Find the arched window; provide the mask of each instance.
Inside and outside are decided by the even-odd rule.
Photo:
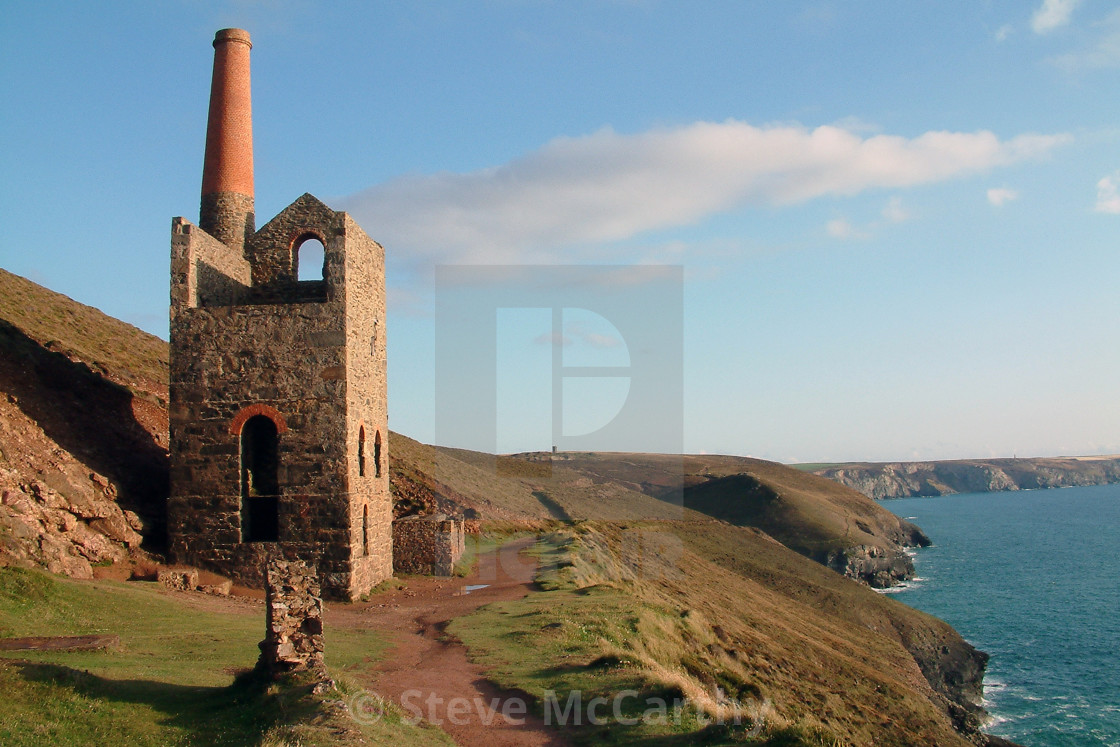
[[[375,434],[374,452],[375,470],[375,476],[379,478],[382,473],[382,462],[381,458],[382,450],[382,444],[380,432],[378,430]]]
[[[293,246],[293,273],[299,281],[321,281],[325,279],[325,250],[322,241],[315,234],[306,234],[298,239]]]
[[[365,435],[364,426],[361,426],[359,431],[358,448],[358,456],[359,476],[365,476]]]
[[[254,415],[244,422],[240,434],[241,506],[242,541],[247,542],[276,541],[279,535],[278,432],[276,424],[268,416]]]
[[[368,504],[363,506],[362,533],[362,538],[363,556],[369,556],[369,527]]]

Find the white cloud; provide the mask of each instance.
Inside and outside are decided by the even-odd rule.
[[[1010,24],[1000,27],[995,33],[995,38],[997,42],[1002,42],[1009,38],[1014,33],[1014,29]]]
[[[884,219],[892,223],[900,223],[910,219],[910,213],[902,205],[901,198],[896,196],[891,198],[883,209],[881,214]]]
[[[1044,0],[1042,5],[1036,10],[1031,19],[1031,26],[1036,34],[1045,34],[1069,23],[1072,13],[1081,0]]]
[[[602,349],[623,347],[623,342],[616,334],[591,331],[582,323],[570,323],[565,326],[564,335],[565,339],[570,341],[579,340],[592,347]]]
[[[501,166],[463,174],[449,173],[404,177],[368,189],[342,201],[346,208],[397,257],[416,263],[495,263],[609,260],[599,248],[585,257],[572,247],[626,239],[647,231],[692,224],[718,213],[754,205],[789,205],[824,196],[848,196],[874,189],[897,189],[951,179],[1040,156],[1068,138],[1064,136],[1023,135],[1002,141],[991,132],[928,132],[913,138],[882,134],[864,137],[833,125],[809,129],[795,125],[759,127],[732,120],[721,123],[699,122],[687,126],[626,135],[607,129],[582,137],[563,137]]]
[[[1110,214],[1120,214],[1120,171],[1099,180],[1097,184],[1097,198],[1094,211]]]
[[[990,204],[997,207],[1002,206],[1007,203],[1018,199],[1019,195],[1017,191],[1007,188],[992,188],[987,190],[987,198]]]
[[[826,229],[829,235],[835,238],[843,240],[860,239],[865,239],[870,237],[870,233],[864,230],[858,229],[845,217],[841,217],[829,221],[826,225]]]
[[[890,199],[881,211],[881,220],[872,221],[862,227],[856,226],[846,217],[838,217],[826,223],[826,231],[834,238],[845,240],[856,239],[861,240],[871,238],[886,223],[901,223],[911,219],[911,214],[903,206],[900,197],[895,196]]]
[[[1050,62],[1063,69],[1070,72],[1085,70],[1112,68],[1120,66],[1120,11],[1115,11],[1103,20],[1093,25],[1099,35],[1092,44],[1080,50],[1050,58]]]

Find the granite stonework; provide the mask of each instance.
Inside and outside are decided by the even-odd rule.
[[[193,591],[199,586],[199,575],[196,569],[159,569],[157,576],[157,581],[167,588],[174,591]]]
[[[464,551],[465,543],[464,521],[443,515],[428,516],[411,516],[400,518],[393,522],[393,563],[395,572],[442,576],[449,576],[453,574],[455,564],[459,561]]]
[[[266,558],[279,557],[316,567],[324,596],[353,600],[392,575],[392,507],[388,481],[384,252],[346,213],[334,211],[307,193],[254,232],[252,139],[248,32],[237,28],[217,31],[203,180],[200,227],[181,217],[172,222],[170,337],[170,434],[171,490],[168,506],[169,549],[176,562],[207,568],[250,586],[263,587]],[[312,239],[322,243],[324,254],[321,279],[299,281],[300,246]]]
[[[318,578],[315,568],[302,561],[288,561],[278,556],[271,556],[266,563],[266,637],[259,645],[261,652],[257,667],[272,674],[303,670],[324,670],[323,607]]]
[[[311,195],[304,195],[247,240],[243,256],[181,217],[174,220],[172,231],[171,373],[170,410],[172,487],[169,508],[170,549],[176,561],[208,568],[251,586],[263,586],[263,557],[276,544],[289,559],[302,559],[318,567],[326,597],[354,599],[392,575],[391,502],[388,486],[383,250],[346,213],[333,211]],[[257,474],[247,460],[244,429],[256,418],[267,418],[275,435],[268,494],[255,493]],[[312,237],[324,244],[324,278],[320,281],[297,281],[299,244]],[[266,536],[252,536],[252,506],[272,501],[274,529]]]
[[[254,197],[229,191],[202,195],[200,203],[200,216],[199,225],[222,243],[236,249],[242,248],[246,237],[252,235],[255,229]]]

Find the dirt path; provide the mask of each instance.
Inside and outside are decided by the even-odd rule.
[[[476,571],[465,579],[410,578],[406,589],[377,595],[373,602],[343,606],[327,605],[325,622],[327,626],[371,628],[385,632],[393,645],[381,662],[361,678],[372,692],[440,726],[462,747],[557,746],[569,744],[555,727],[549,729],[532,711],[531,700],[521,692],[498,689],[486,680],[482,669],[468,660],[464,646],[440,640],[448,622],[491,602],[518,599],[529,593],[535,564],[520,554],[534,540],[522,539],[480,557]]]

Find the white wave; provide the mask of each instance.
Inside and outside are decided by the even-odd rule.
[[[915,583],[913,582],[923,580],[921,579],[915,578],[908,582],[904,582],[898,585],[886,588],[874,588],[873,591],[882,594],[894,594],[920,587],[921,583]]]

